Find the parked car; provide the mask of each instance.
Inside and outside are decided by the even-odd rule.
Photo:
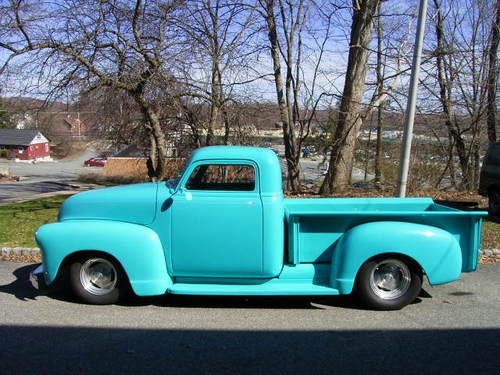
[[[180,180],[122,186],[79,193],[66,200],[59,213],[59,222],[45,225],[37,230],[36,239],[41,249],[43,262],[32,275],[33,282],[52,285],[66,269],[73,292],[84,302],[98,304],[115,303],[129,287],[138,296],[161,295],[165,293],[199,295],[334,295],[356,293],[367,306],[381,310],[399,309],[413,301],[420,292],[424,274],[432,286],[457,280],[461,273],[474,271],[477,266],[483,212],[463,212],[437,204],[428,198],[284,198],[280,162],[273,150],[249,147],[211,146],[194,151]]]
[[[104,158],[95,157],[84,161],[84,166],[100,167],[104,167],[108,159]]]
[[[483,160],[480,176],[479,189],[480,194],[488,197],[489,207],[489,213],[493,215],[500,215],[500,142],[497,142],[490,145]]]

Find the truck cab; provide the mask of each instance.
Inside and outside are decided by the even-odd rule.
[[[284,227],[283,194],[281,182],[281,170],[278,158],[273,151],[242,147],[232,147],[215,146],[201,149],[193,153],[181,178],[174,188],[162,183],[159,187],[157,204],[160,208],[153,228],[160,235],[172,276],[179,277],[268,278],[277,276],[283,267],[284,251]]]

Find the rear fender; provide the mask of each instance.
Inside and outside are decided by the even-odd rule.
[[[152,229],[141,225],[121,222],[98,220],[75,220],[44,225],[37,230],[36,239],[42,251],[44,270],[44,278],[48,284],[52,283],[56,278],[63,260],[72,254],[82,251],[98,251],[106,253],[114,257],[120,263],[128,277],[133,290],[138,295],[143,296],[164,294],[173,283],[168,273],[162,245],[158,236]]]
[[[411,258],[421,267],[427,276],[429,283],[433,285],[446,283],[458,279],[462,266],[462,255],[459,243],[449,232],[432,226],[403,222],[374,222],[359,225],[347,231],[342,237],[333,252],[330,281],[332,286],[337,289],[343,294],[351,293],[358,270],[369,259],[385,253],[398,254]]]

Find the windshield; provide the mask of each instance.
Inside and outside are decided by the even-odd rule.
[[[174,172],[170,174],[170,177],[162,180],[165,181],[166,185],[169,189],[173,190],[177,189],[177,186],[180,180],[183,175],[186,168],[191,162],[191,158],[186,162],[185,163],[185,159],[182,159],[180,163],[178,168],[174,168]]]
[[[165,181],[167,188],[171,189],[169,190],[174,190],[176,189],[178,184],[180,180],[180,177],[172,179],[169,179]]]

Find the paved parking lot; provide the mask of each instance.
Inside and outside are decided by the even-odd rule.
[[[466,374],[498,373],[500,365],[500,263],[482,266],[478,272],[466,274],[456,283],[435,287],[425,286],[425,291],[416,303],[396,312],[377,312],[363,310],[349,297],[305,297],[255,298],[166,296],[155,298],[135,298],[121,305],[107,306],[90,306],[77,303],[64,291],[42,297],[28,284],[28,273],[34,266],[0,261],[0,361],[2,374],[33,372],[52,374],[57,373],[143,373],[202,374],[239,373],[259,374],[298,373],[307,374],[418,373]]]
[[[13,176],[18,176],[23,178],[18,182],[0,183],[0,203],[25,199],[41,194],[50,193],[60,191],[74,191],[73,182],[80,174],[89,172],[98,173],[100,172],[99,168],[87,168],[83,166],[83,161],[95,156],[95,151],[90,149],[75,157],[61,160],[54,162],[38,162],[34,164],[0,160],[0,168],[8,168]]]

